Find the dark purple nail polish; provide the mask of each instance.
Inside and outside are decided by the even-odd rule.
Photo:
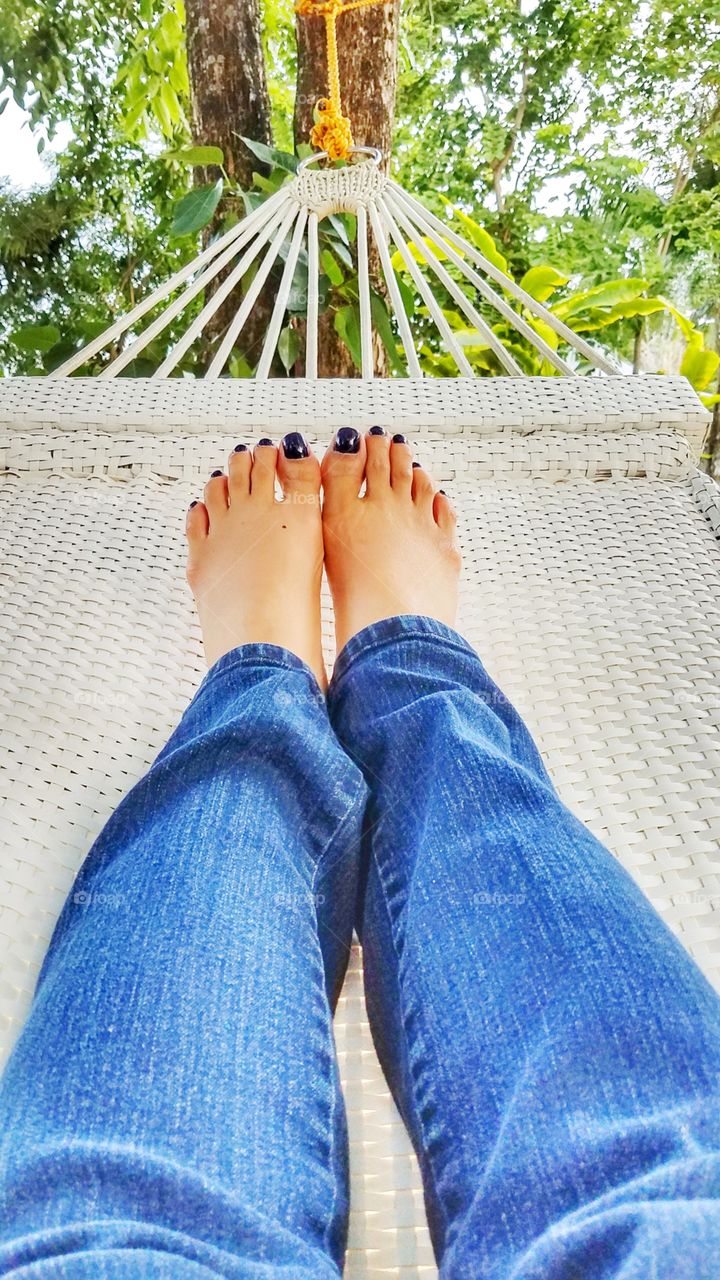
[[[412,463],[412,467],[415,468],[419,468],[421,467],[421,463],[417,461],[413,461]]]
[[[398,433],[392,436],[392,442],[398,444],[405,444],[406,442],[404,435]]]
[[[198,501],[197,500],[193,500],[190,504],[189,506],[189,510],[191,510],[198,505]]]
[[[239,453],[247,451],[247,444],[241,443],[234,447],[234,452]]]
[[[282,447],[286,459],[295,460],[306,458],[309,456],[309,450],[305,440],[302,434],[298,432],[292,432],[285,435],[282,441]]]
[[[216,470],[211,473],[211,478],[215,478],[223,475],[223,474],[222,470]]]
[[[272,446],[273,442],[270,438],[264,437],[258,441],[258,446]]]
[[[351,427],[343,427],[338,430],[335,437],[334,446],[335,451],[345,454],[358,454],[360,447],[360,436],[358,431]]]
[[[370,430],[368,434],[376,436],[383,436],[386,434],[384,428],[378,425],[374,425]]]

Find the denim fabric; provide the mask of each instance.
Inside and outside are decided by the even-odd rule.
[[[224,656],[211,670],[166,749],[109,821],[80,872],[51,943],[30,1015],[0,1088],[0,1274],[20,1277],[167,1278],[236,1277],[338,1278],[343,1252],[347,1213],[347,1149],[328,998],[341,984],[352,932],[364,782],[330,731],[324,698],[305,664],[275,646],[249,645]]]
[[[237,649],[214,665],[165,751],[108,823],[80,873],[53,938],[31,1013],[0,1087],[0,1273],[24,1280],[219,1276],[325,1280],[340,1275],[347,1213],[346,1133],[331,1033],[331,1009],[342,980],[355,910],[364,947],[369,1014],[381,1060],[420,1157],[433,1238],[445,1280],[714,1280],[720,1255],[720,1004],[706,981],[617,862],[560,803],[525,727],[461,636],[429,618],[401,617],[376,624],[352,639],[337,664],[326,707],[309,669],[284,650],[258,644]]]
[[[370,793],[365,822],[364,908],[361,923],[368,1009],[379,1056],[421,1160],[431,1231],[445,1280],[715,1280],[720,1270],[720,1000],[619,863],[560,802],[525,726],[460,635],[429,619],[402,617],[371,627],[350,640],[336,667],[329,703],[333,728],[366,777]]]

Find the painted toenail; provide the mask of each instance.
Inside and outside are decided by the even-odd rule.
[[[191,510],[198,505],[198,501],[197,500],[193,500],[190,504],[189,506],[189,510]]]
[[[216,470],[211,473],[211,478],[215,478],[223,475],[223,474],[222,470]]]
[[[392,442],[398,444],[402,444],[406,443],[405,437],[401,434],[395,434],[392,438]]]
[[[445,491],[442,489],[441,489],[437,492],[443,496],[447,496]]]
[[[415,468],[420,468],[422,464],[418,461],[413,461],[412,463],[412,467]]]
[[[344,454],[358,454],[360,446],[360,436],[358,431],[351,427],[343,427],[338,430],[335,437],[334,450]]]
[[[292,432],[285,435],[281,443],[283,450],[286,459],[295,460],[309,457],[309,450],[305,440],[302,434],[298,432]]]
[[[376,436],[383,436],[386,434],[384,428],[378,425],[374,425],[370,430],[368,434]]]
[[[234,452],[239,453],[247,451],[247,444],[241,443],[234,447]]]
[[[272,446],[274,442],[270,439],[265,437],[260,439],[257,446]]]

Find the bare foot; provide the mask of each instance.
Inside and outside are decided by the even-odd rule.
[[[236,646],[256,642],[272,643],[288,649],[310,665],[324,691],[327,682],[321,647],[320,602],[323,550],[319,495],[320,471],[318,460],[309,453],[304,438],[297,433],[286,435],[279,450],[268,440],[261,441],[252,453],[242,444],[230,455],[227,475],[215,471],[205,487],[204,502],[193,503],[186,518],[189,549],[187,576],[198,607],[208,665]],[[275,498],[276,475],[282,488],[283,502]]]
[[[338,432],[323,461],[323,530],[326,569],[334,601],[338,652],[352,635],[373,622],[396,615],[411,614],[430,616],[452,626],[456,617],[460,556],[455,532],[456,518],[447,496],[436,491],[432,479],[420,465],[413,465],[411,449],[399,434],[391,439],[377,427],[365,436],[346,426]],[[366,481],[366,495],[358,497],[364,477]]]

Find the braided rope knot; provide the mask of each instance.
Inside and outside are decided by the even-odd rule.
[[[353,140],[350,120],[341,113],[330,99],[320,98],[316,105],[316,121],[310,135],[311,144],[317,149],[326,152],[331,161],[345,159],[353,146]]]
[[[341,92],[338,59],[336,21],[338,17],[346,12],[384,3],[384,0],[296,0],[296,13],[304,15],[321,15],[325,19],[329,97],[319,99],[316,105],[316,122],[309,137],[313,147],[326,152],[331,161],[347,159],[353,146],[351,122],[342,112]]]

